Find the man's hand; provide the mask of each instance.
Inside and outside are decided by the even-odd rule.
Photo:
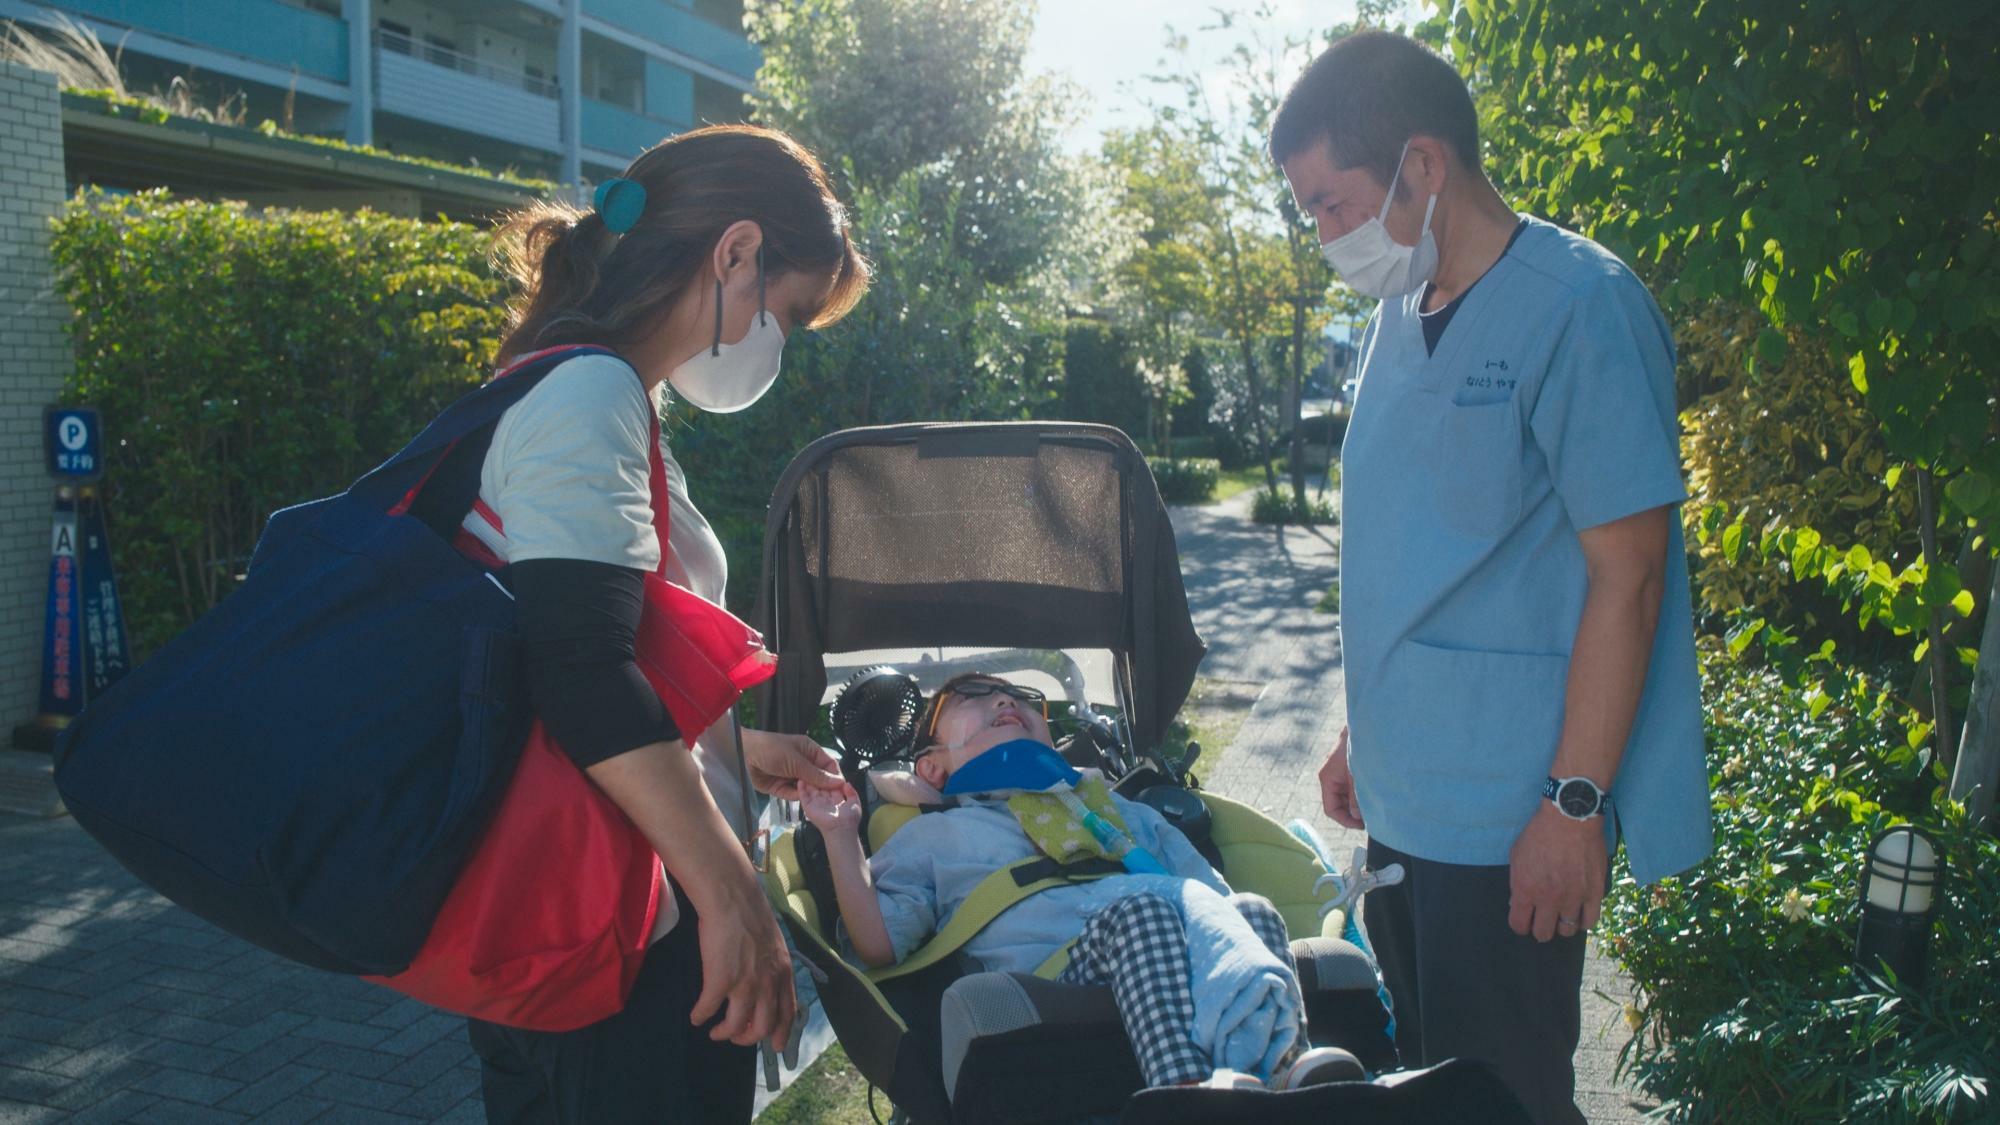
[[[1599,918],[1608,864],[1603,821],[1597,817],[1583,822],[1570,819],[1545,800],[1514,844],[1510,854],[1510,909],[1508,923],[1513,932],[1545,942],[1554,937],[1571,937],[1591,929]]]
[[[1321,789],[1323,808],[1327,816],[1342,826],[1352,829],[1366,829],[1354,787],[1348,760],[1349,729],[1344,725],[1339,735],[1336,747],[1319,771],[1318,776]]]
[[[745,728],[742,733],[744,753],[752,784],[758,790],[784,800],[798,799],[802,788],[838,791],[849,788],[839,772],[836,759],[805,735],[781,734]]]

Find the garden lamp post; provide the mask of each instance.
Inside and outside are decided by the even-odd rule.
[[[1936,892],[1944,870],[1934,839],[1907,824],[1888,829],[1876,837],[1868,855],[1861,886],[1861,920],[1857,936],[1856,963],[1865,973],[1878,974],[1885,965],[1900,983],[1914,987],[1922,984],[1927,966],[1928,943],[1937,906]]]

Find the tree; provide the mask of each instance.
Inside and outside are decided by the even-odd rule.
[[[1066,91],[1021,69],[1033,10],[1028,0],[763,0],[746,8],[746,26],[764,52],[753,101],[756,118],[797,137],[826,161],[849,208],[852,235],[876,269],[872,290],[843,323],[824,333],[801,333],[786,349],[784,375],[761,408],[726,417],[680,411],[672,421],[672,438],[706,511],[733,552],[734,598],[749,599],[767,498],[782,468],[801,447],[830,430],[914,420],[1027,418],[1055,400],[1062,390],[1064,314],[1074,295],[1123,260],[1126,229],[1113,218],[1114,181],[1104,168],[1061,152]]]
[[[1107,300],[1133,337],[1151,399],[1155,440],[1170,457],[1174,408],[1191,397],[1184,361],[1204,328],[1203,313],[1204,260],[1195,245],[1195,234],[1207,207],[1198,153],[1159,126],[1112,132],[1104,139],[1103,152],[1107,165],[1116,171],[1122,189],[1118,205],[1135,227],[1136,244],[1107,287]]]
[[[1291,314],[1288,348],[1292,410],[1288,421],[1292,436],[1288,462],[1294,497],[1304,497],[1306,486],[1305,441],[1301,424],[1308,338],[1317,339],[1333,317],[1352,320],[1370,312],[1369,301],[1344,285],[1329,287],[1333,279],[1321,253],[1315,221],[1299,210],[1281,168],[1269,159],[1265,138],[1290,82],[1310,64],[1320,43],[1313,39],[1288,38],[1273,46],[1254,36],[1250,44],[1239,45],[1232,55],[1238,92],[1246,99],[1248,131],[1240,157],[1247,167],[1262,170],[1254,180],[1267,208],[1276,213],[1284,251],[1285,301]],[[1388,4],[1362,4],[1361,22],[1381,19],[1388,14]],[[1339,26],[1325,35],[1327,43],[1349,34],[1359,24]],[[1269,7],[1259,9],[1259,18],[1268,18]]]
[[[758,120],[791,133],[827,160],[847,188],[879,198],[891,196],[907,178],[917,185],[913,202],[926,220],[926,237],[944,236],[985,282],[1018,285],[1073,248],[1079,221],[1089,219],[1102,183],[1084,163],[1063,153],[1060,142],[1074,92],[1058,82],[1026,76],[1022,63],[1033,24],[1029,0],[766,0],[748,8],[747,27],[765,53],[752,100]]]
[[[1206,319],[1235,347],[1247,393],[1250,428],[1269,489],[1276,491],[1263,367],[1259,363],[1260,342],[1279,331],[1281,309],[1287,290],[1286,249],[1277,222],[1259,191],[1263,162],[1254,156],[1254,127],[1232,108],[1218,108],[1187,36],[1169,31],[1167,47],[1177,69],[1151,80],[1173,92],[1170,99],[1152,105],[1161,146],[1187,154],[1204,205],[1192,214],[1191,245],[1202,264],[1201,302]],[[1228,27],[1233,16],[1223,11],[1218,29]]]
[[[1180,177],[1201,185],[1200,206],[1185,209],[1181,222],[1207,271],[1201,295],[1208,320],[1234,344],[1244,380],[1258,455],[1265,468],[1266,488],[1277,490],[1269,432],[1275,406],[1268,401],[1262,341],[1284,339],[1284,362],[1289,366],[1288,393],[1274,396],[1291,403],[1282,425],[1292,435],[1289,468],[1294,496],[1304,496],[1307,468],[1300,420],[1308,358],[1332,314],[1360,315],[1366,303],[1345,287],[1334,288],[1311,219],[1298,211],[1281,170],[1268,157],[1265,137],[1283,94],[1320,46],[1352,30],[1344,24],[1321,36],[1270,41],[1256,31],[1227,54],[1229,97],[1219,109],[1187,36],[1169,33],[1170,73],[1153,79],[1171,94],[1156,105],[1151,154],[1177,154]],[[1205,34],[1227,33],[1246,20],[1252,28],[1271,23],[1272,9],[1264,3],[1246,15],[1221,9]],[[1377,22],[1389,13],[1387,3],[1363,3],[1360,19]]]
[[[1766,321],[1744,359],[1755,366],[1781,363],[1796,332],[1838,352],[1894,458],[1884,484],[1915,491],[1920,555],[1894,561],[1790,523],[1764,530],[1757,548],[1783,555],[1800,575],[1832,583],[1861,619],[1901,635],[1928,672],[1930,734],[1941,766],[1955,757],[1952,689],[1978,650],[1949,650],[1950,621],[1975,616],[1991,592],[1963,589],[1954,547],[1989,555],[2000,506],[2000,427],[1992,365],[2000,352],[2000,229],[1994,186],[2000,173],[2000,11],[1929,1],[1800,7],[1796,0],[1747,0],[1676,8],[1672,19],[1636,19],[1630,5],[1596,0],[1557,0],[1522,10],[1476,1],[1432,0],[1455,54],[1482,98],[1484,130],[1507,187],[1528,206],[1600,240],[1646,272],[1671,312],[1721,300],[1754,304]],[[1996,723],[1977,727],[1983,743],[1965,748],[1951,791],[1986,816],[2000,772]],[[2000,656],[1987,650],[1969,710],[1990,715],[1998,680],[1985,667]]]

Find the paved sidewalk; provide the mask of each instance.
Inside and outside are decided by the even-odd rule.
[[[1251,492],[1211,507],[1171,510],[1196,625],[1211,647],[1202,675],[1269,684],[1207,781],[1209,788],[1254,805],[1284,823],[1298,817],[1315,827],[1338,857],[1365,842],[1364,834],[1337,826],[1320,811],[1316,773],[1333,747],[1345,719],[1344,677],[1334,616],[1316,611],[1314,607],[1339,574],[1337,529],[1270,529],[1248,522]],[[1622,999],[1630,991],[1612,963],[1593,950],[1585,970],[1582,1041],[1576,1056],[1578,1104],[1592,1123],[1638,1122],[1654,1102],[1614,1077],[1617,1053],[1628,1037],[1622,1016]]]
[[[305,969],[244,944],[171,906],[131,878],[68,818],[45,821],[0,817],[0,987],[0,1122],[484,1121],[462,1021],[355,979]]]

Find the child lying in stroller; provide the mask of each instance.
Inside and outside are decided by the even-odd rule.
[[[1268,899],[1232,891],[1185,837],[1151,807],[1111,794],[1096,775],[1088,773],[1073,795],[1111,829],[1108,848],[1077,815],[1078,805],[1050,793],[1003,789],[962,795],[955,807],[916,817],[868,859],[860,844],[861,809],[854,793],[806,793],[803,812],[823,834],[847,940],[862,963],[879,968],[907,957],[945,924],[985,877],[1019,861],[1046,855],[1060,862],[1139,855],[1123,864],[1131,872],[1043,889],[1003,912],[962,948],[988,971],[1034,972],[1068,947],[1061,982],[1109,986],[1148,1086],[1202,1084],[1287,1089],[1324,1081],[1362,1077],[1352,1055],[1334,1048],[1305,1049],[1303,1004],[1283,920]],[[995,748],[1007,748],[984,764],[989,767],[1016,752],[1052,754],[1045,699],[1040,692],[976,672],[947,682],[933,697],[921,722],[915,773],[928,786],[948,793],[952,776]]]

